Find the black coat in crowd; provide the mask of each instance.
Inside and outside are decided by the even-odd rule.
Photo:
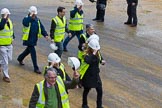
[[[82,80],[82,85],[85,87],[90,88],[94,88],[98,87],[101,83],[101,80],[99,74],[100,70],[99,67],[99,63],[100,61],[98,57],[92,54],[88,55],[86,55],[84,59],[87,64],[89,64],[89,67],[86,72]]]

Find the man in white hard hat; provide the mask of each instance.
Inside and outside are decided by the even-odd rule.
[[[68,51],[67,48],[67,46],[70,40],[74,38],[76,35],[79,43],[80,36],[83,32],[83,9],[82,11],[83,2],[80,0],[76,0],[74,8],[70,11],[70,17],[69,24],[68,29],[69,27],[69,33],[70,31],[71,35],[68,35],[65,39],[63,45],[65,53],[66,52]]]
[[[53,43],[54,42],[56,44],[57,48],[57,50],[53,51],[57,54],[58,54],[59,57],[61,57],[63,50],[63,41],[65,36],[65,32],[69,33],[68,30],[66,21],[65,12],[65,8],[63,7],[58,7],[57,10],[58,15],[56,17],[52,18],[51,24],[50,35],[51,38]],[[71,35],[70,33],[69,35]]]
[[[0,66],[2,71],[4,75],[3,79],[4,81],[9,83],[10,81],[9,73],[8,70],[9,70],[8,68],[9,60],[12,60],[12,54],[13,48],[12,43],[15,37],[14,36],[13,28],[13,24],[9,17],[10,13],[10,12],[7,8],[3,8],[1,11],[0,27]]]
[[[37,42],[38,38],[42,37],[42,34],[46,39],[47,41],[48,39],[48,35],[45,29],[40,20],[37,16],[37,14],[38,12],[36,7],[35,6],[31,6],[28,11],[29,11],[29,12],[28,16],[24,17],[22,24],[23,22],[23,37],[22,35],[23,45],[26,46],[27,46],[25,50],[19,55],[17,59],[20,65],[24,65],[24,62],[23,61],[25,57],[29,54],[31,54],[31,56],[34,68],[34,72],[38,74],[42,74],[41,73],[37,64],[37,59],[35,47],[37,44]]]
[[[66,71],[63,63],[61,63],[61,58],[55,53],[51,53],[49,54],[47,60],[48,58],[48,66],[45,67],[45,69],[51,67],[56,69],[58,73],[59,77],[60,75],[61,77],[64,81],[71,81],[71,79],[67,73]]]
[[[88,47],[87,52],[84,58],[84,65],[82,62],[82,65],[80,69],[80,75],[81,75],[80,77],[82,85],[84,88],[82,99],[82,108],[89,108],[87,98],[89,91],[93,88],[95,88],[97,93],[97,99],[96,104],[97,108],[103,108],[102,103],[102,98],[103,92],[102,87],[102,83],[99,73],[100,72],[99,65],[100,64],[102,60],[99,52],[100,48],[100,46],[98,40],[94,39],[93,39],[88,43]]]

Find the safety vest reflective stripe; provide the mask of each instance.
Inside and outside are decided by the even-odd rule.
[[[28,40],[29,36],[30,29],[31,25],[31,23],[29,23],[29,27],[27,27],[23,26],[23,31],[22,29],[23,33],[22,40]],[[41,32],[40,21],[38,19],[38,29],[39,27],[38,34],[38,38],[41,38],[42,36]]]
[[[66,75],[65,71],[64,66],[61,62],[60,68],[63,73],[63,80],[66,81]]]
[[[36,84],[38,89],[39,94],[39,98],[37,104],[36,103],[36,108],[44,108],[45,104],[45,99],[43,86],[44,84],[44,80],[40,82],[41,83]]]
[[[9,18],[8,20],[10,27],[10,29],[7,24],[4,25],[4,29],[2,30],[0,30],[0,45],[10,45],[12,43],[13,35],[13,25],[11,20]],[[1,18],[0,21],[1,23]]]
[[[61,97],[62,107],[65,108],[70,108],[68,95],[65,89],[65,85],[64,85],[63,81],[59,75],[57,78],[57,82],[59,89]]]
[[[12,38],[12,36],[0,36],[0,38]]]
[[[76,13],[74,18],[70,18],[69,25],[69,30],[76,31],[77,31],[83,30],[83,13],[81,16],[78,12]]]
[[[63,17],[63,21],[57,16],[54,18],[51,19],[56,23],[56,27],[54,33],[54,41],[56,42],[60,42],[64,39],[65,33],[66,19],[67,18]]]

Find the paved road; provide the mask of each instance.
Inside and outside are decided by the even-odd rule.
[[[162,39],[161,37],[162,33],[162,12],[161,14],[162,6],[162,0],[155,0],[139,1],[138,12],[138,17],[139,22],[137,28],[132,28],[123,24],[123,22],[127,20],[126,11],[126,1],[122,0],[110,0],[107,8],[105,22],[101,23],[92,22],[91,20],[95,15],[95,4],[91,4],[90,2],[84,0],[85,2],[84,8],[85,12],[85,23],[91,23],[95,25],[96,31],[100,37],[101,49],[103,56],[107,62],[106,66],[101,66],[101,75],[103,83],[104,92],[103,103],[105,108],[162,108]],[[56,8],[60,5],[66,6],[67,12],[67,18],[69,18],[69,11],[73,5],[71,0],[49,0],[45,2],[44,0],[28,0],[28,3],[24,0],[15,0],[12,2],[9,0],[0,0],[0,7],[8,7],[11,11],[11,17],[14,23],[15,29],[16,39],[14,43],[14,56],[13,60],[10,64],[10,73],[12,82],[9,85],[2,81],[0,81],[0,108],[26,108],[32,92],[34,84],[44,78],[43,77],[32,72],[33,71],[31,61],[29,56],[25,61],[25,66],[21,68],[18,64],[16,60],[17,56],[24,48],[21,41],[21,22],[23,17],[27,15],[27,9],[30,5],[34,5],[38,6],[38,14],[40,18],[45,26],[48,32],[49,32],[51,18],[56,15]],[[51,51],[49,47],[49,42],[47,42],[43,39],[39,40],[37,48],[39,65],[42,69],[45,64],[47,64],[46,57]],[[72,108],[80,108],[81,102],[82,89],[78,89],[76,90],[71,90],[69,94]],[[77,40],[76,38],[68,45],[69,52],[63,54],[62,60],[66,65],[69,74],[72,75],[71,71],[68,67],[66,63],[68,56],[76,56],[77,52]],[[96,94],[95,90],[91,90],[89,97],[89,104],[91,108],[95,108]],[[2,74],[0,76],[2,79]]]

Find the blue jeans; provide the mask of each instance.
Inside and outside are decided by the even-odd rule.
[[[35,47],[33,46],[27,46],[25,50],[18,56],[17,60],[19,61],[23,61],[25,57],[29,54],[31,54],[31,58],[33,63],[34,69],[34,71],[39,70],[37,63],[37,59]]]
[[[63,42],[55,42],[57,47],[59,48],[55,51],[56,55],[57,53],[58,55],[61,59],[61,56],[63,52]]]
[[[79,30],[81,31],[71,31],[69,32],[73,35],[71,37],[67,36],[64,41],[63,46],[64,49],[67,49],[67,45],[72,38],[74,38],[75,34],[77,37],[79,43],[80,36],[83,32],[83,30]]]

